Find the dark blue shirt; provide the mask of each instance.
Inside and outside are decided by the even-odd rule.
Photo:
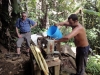
[[[31,31],[31,24],[32,26],[36,23],[34,21],[28,18],[24,21],[23,22],[21,18],[17,18],[19,19],[17,20],[15,26],[20,29],[20,32],[27,32]]]

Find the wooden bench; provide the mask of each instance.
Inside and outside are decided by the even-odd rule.
[[[53,74],[51,75],[59,75],[60,71],[60,66],[61,60],[57,57],[52,58],[46,59],[46,60],[48,67],[49,68],[53,68]],[[33,75],[44,75],[43,71],[40,70],[35,60],[34,59],[33,55],[31,54],[30,58],[31,60],[32,74]]]

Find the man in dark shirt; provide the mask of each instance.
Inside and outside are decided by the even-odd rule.
[[[33,21],[31,19],[27,18],[27,16],[26,12],[22,12],[21,17],[22,15],[22,18],[18,18],[18,20],[17,20],[15,25],[16,27],[16,32],[18,37],[17,44],[17,53],[19,57],[21,53],[20,50],[21,45],[24,40],[25,39],[26,39],[27,47],[27,55],[29,56],[30,45],[31,37],[31,28],[34,28],[37,24]]]

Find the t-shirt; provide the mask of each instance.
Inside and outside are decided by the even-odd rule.
[[[36,23],[34,21],[28,18],[25,20],[23,22],[21,18],[18,18],[16,22],[15,26],[20,29],[20,32],[27,32],[31,31],[31,24],[32,26]]]

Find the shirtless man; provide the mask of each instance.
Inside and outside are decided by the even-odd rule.
[[[85,30],[83,26],[78,22],[78,18],[76,14],[72,14],[68,17],[68,21],[64,22],[57,23],[54,25],[59,26],[59,25],[62,26],[67,26],[65,27],[70,26],[72,27],[72,32],[69,34],[65,36],[60,39],[55,41],[57,43],[63,42],[68,40],[72,38],[74,38],[74,42],[76,46],[76,65],[77,69],[76,72],[77,70],[76,75],[84,75],[86,65],[89,49],[89,44],[87,39]]]

